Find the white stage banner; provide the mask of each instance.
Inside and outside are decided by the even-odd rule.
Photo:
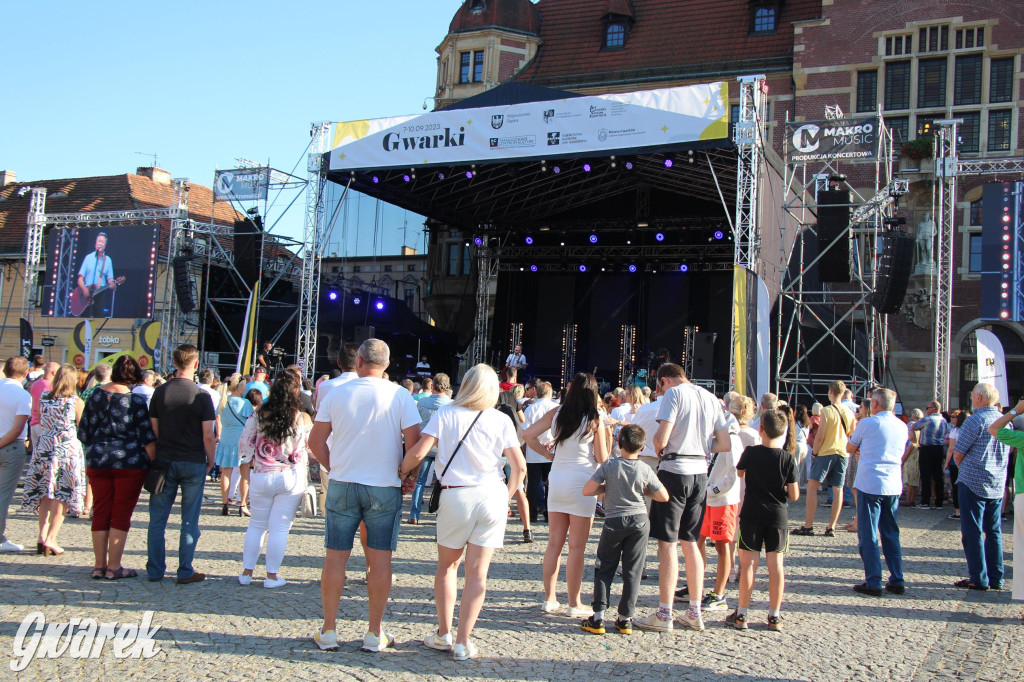
[[[995,334],[990,331],[980,329],[976,331],[978,372],[979,382],[989,383],[995,386],[1000,396],[1000,404],[1005,407],[1014,404],[1010,402],[1006,374],[1004,349]]]
[[[575,157],[728,138],[728,85],[724,81],[707,84],[490,107],[431,112],[420,115],[335,123],[330,161],[331,171],[366,170],[422,166],[426,164],[454,164],[483,163],[512,159]]]

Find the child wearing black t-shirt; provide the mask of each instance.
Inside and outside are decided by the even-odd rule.
[[[740,576],[738,608],[725,621],[738,629],[748,629],[747,613],[762,546],[766,552],[766,561],[769,577],[769,600],[768,629],[781,630],[781,617],[780,612],[784,589],[783,553],[788,549],[787,499],[795,502],[799,497],[796,467],[793,456],[781,448],[786,436],[787,417],[777,410],[765,410],[760,417],[759,429],[762,445],[746,447],[737,465],[738,476],[746,480],[745,495],[739,515],[738,540]]]

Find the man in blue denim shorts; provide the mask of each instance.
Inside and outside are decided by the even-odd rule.
[[[394,637],[383,629],[382,621],[392,582],[391,557],[397,546],[402,506],[401,483],[398,473],[403,455],[403,437],[406,447],[412,447],[420,438],[420,417],[409,391],[384,379],[383,374],[390,362],[389,347],[382,340],[370,338],[359,347],[356,368],[357,378],[335,387],[321,402],[308,443],[311,452],[328,471],[330,482],[326,498],[325,537],[326,556],[320,582],[325,623],[313,637],[320,649],[337,649],[336,620],[341,595],[345,582],[345,570],[360,523],[366,524],[367,583],[369,600],[369,626],[362,645],[363,650],[377,652],[394,645]]]
[[[841,512],[843,499],[843,488],[848,461],[846,446],[856,424],[855,415],[842,403],[842,398],[847,389],[843,381],[834,381],[829,388],[830,405],[820,411],[820,421],[812,448],[813,457],[807,487],[806,516],[804,525],[793,531],[792,535],[814,535],[813,523],[817,505],[818,485],[823,483],[833,489],[833,501],[830,519],[824,534],[832,537]]]

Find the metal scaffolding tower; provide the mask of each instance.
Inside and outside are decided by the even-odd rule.
[[[45,224],[45,203],[47,190],[43,188],[31,188],[31,192],[29,212],[27,218],[25,272],[21,317],[31,323],[31,316],[37,296],[38,286],[37,275],[41,270],[43,231]]]
[[[943,405],[948,405],[951,350],[952,289],[954,268],[953,257],[956,232],[957,160],[958,126],[964,119],[942,119],[935,122],[939,127],[935,135],[935,153],[936,173],[933,195],[933,215],[937,215],[937,273],[935,291],[935,312],[934,344],[936,357],[933,396]]]
[[[299,299],[298,322],[296,333],[296,364],[300,367],[304,377],[312,378],[316,360],[321,260],[327,237],[327,225],[323,218],[324,186],[326,182],[326,171],[324,167],[324,154],[327,150],[331,124],[327,122],[312,123],[310,134],[311,140],[307,168],[306,205],[303,240],[305,246]]]

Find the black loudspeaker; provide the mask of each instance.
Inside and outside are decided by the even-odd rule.
[[[188,313],[195,310],[196,306],[192,290],[192,283],[190,271],[190,266],[191,258],[187,256],[178,256],[173,259],[175,293],[181,313]]]
[[[356,325],[354,329],[354,335],[353,342],[360,344],[370,338],[375,338],[375,328],[371,325]]]
[[[708,380],[713,379],[713,368],[714,346],[717,335],[716,333],[696,333],[694,340],[692,366],[690,379],[699,380]]]
[[[892,231],[883,235],[882,250],[876,275],[876,287],[871,298],[871,304],[879,313],[887,315],[899,312],[905,299],[915,253],[915,238],[901,231]]]
[[[818,276],[819,281],[825,283],[847,283],[851,281],[852,266],[851,253],[851,235],[849,230],[851,194],[848,190],[820,190],[817,196],[817,244],[820,257],[817,264]]]
[[[257,215],[254,219],[247,219],[234,222],[234,251],[235,267],[247,286],[252,286],[259,276],[260,268],[259,261],[263,243],[262,219]]]

